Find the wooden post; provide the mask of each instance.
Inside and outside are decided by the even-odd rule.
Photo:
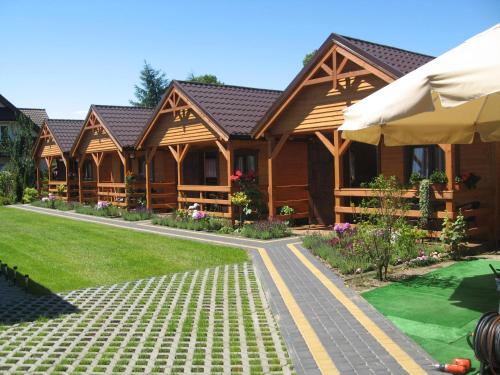
[[[334,190],[340,189],[343,185],[343,175],[341,167],[342,163],[341,162],[340,148],[341,142],[340,132],[338,130],[334,130],[333,135],[335,155],[334,160]],[[339,212],[337,212],[335,208],[341,206],[341,200],[342,198],[334,193],[334,208],[333,206],[334,211],[335,223],[341,223],[343,219],[343,215]]]
[[[151,185],[151,163],[153,159],[157,149],[155,145],[151,150],[146,150],[146,161],[145,165],[146,183],[146,207],[148,210],[152,209]]]
[[[456,146],[451,144],[440,144],[439,147],[444,151],[445,155],[445,172],[448,180],[447,185],[447,190],[453,191],[454,180],[455,158],[455,152]],[[451,198],[446,200],[445,204],[446,210],[451,216],[453,219],[455,216],[454,194],[453,192]]]
[[[64,157],[64,155],[61,156],[61,157],[65,166],[65,172],[66,190],[66,201],[69,201],[70,194],[69,175],[69,160]]]
[[[228,213],[229,213],[231,222],[234,224],[234,212],[233,207],[231,202],[232,190],[232,184],[231,177],[233,166],[233,155],[234,153],[232,144],[228,141],[226,157],[227,165],[227,186],[229,186],[228,199],[229,200]]]
[[[274,139],[268,137],[268,194],[268,205],[269,217],[270,219],[274,218],[275,214],[274,200],[273,191],[274,190],[273,183],[273,160],[272,156],[274,143]]]
[[[82,204],[83,202],[82,182],[82,171],[85,159],[85,157],[86,156],[82,155],[79,160],[78,163],[78,178],[79,198],[79,203]]]
[[[41,187],[40,176],[39,159],[36,159],[36,185],[38,193],[41,194]]]

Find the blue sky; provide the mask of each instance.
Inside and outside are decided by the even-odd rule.
[[[334,32],[437,56],[471,36],[500,22],[500,0],[440,0],[294,1],[182,1],[74,0],[58,1],[0,0],[2,51],[0,59],[0,93],[18,107],[45,107],[52,118],[84,118],[90,104],[105,104],[128,105],[144,59],[167,74],[168,78],[183,79],[191,72],[197,74],[212,73],[228,84],[278,89],[284,89],[301,67],[304,55],[319,46],[329,33]]]

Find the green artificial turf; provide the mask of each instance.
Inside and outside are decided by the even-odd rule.
[[[478,320],[482,313],[489,311],[497,311],[500,293],[496,292],[495,280],[493,274],[488,265],[493,264],[496,268],[500,268],[500,261],[481,259],[461,262],[406,281],[398,282],[363,293],[363,297],[367,300],[404,332],[411,337],[427,351],[432,357],[441,362],[448,362],[457,357],[464,357],[472,359],[474,366],[478,369],[478,363],[475,359],[472,351],[466,341],[467,333],[473,331]]]
[[[102,225],[59,218],[41,214],[0,207],[0,260],[11,266],[17,265],[19,272],[30,275],[31,279],[53,292],[59,292],[101,285],[105,285],[148,277],[226,264],[240,263],[248,260],[248,256],[244,250],[222,246],[172,238]]]

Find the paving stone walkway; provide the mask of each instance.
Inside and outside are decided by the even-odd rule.
[[[344,285],[342,280],[327,268],[299,244],[290,245],[297,242],[298,238],[270,241],[261,241],[159,227],[146,223],[131,223],[113,219],[91,218],[73,213],[51,212],[45,209],[22,206],[20,208],[81,220],[94,222],[164,235],[238,246],[249,250],[258,274],[277,320],[295,369],[300,374],[420,374],[431,373],[432,358],[363,299]]]
[[[0,326],[0,373],[31,374],[64,373],[148,374],[152,373],[251,374],[292,374],[292,366],[280,334],[252,265],[247,263],[151,278],[108,286],[84,289],[51,296],[24,299],[9,307],[5,305],[0,317],[1,322],[24,317],[26,322]],[[43,313],[51,313],[58,309],[60,316],[47,319]],[[74,307],[71,311],[60,308],[63,304]],[[35,315],[39,316],[37,320],[31,321]]]

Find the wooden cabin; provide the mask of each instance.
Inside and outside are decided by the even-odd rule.
[[[282,92],[278,91],[223,85],[216,85],[177,81],[173,81],[167,90],[155,113],[140,139],[137,147],[146,151],[146,185],[148,207],[156,210],[163,209],[186,208],[195,203],[200,204],[203,210],[210,211],[212,215],[232,218],[234,213],[230,199],[234,187],[230,177],[238,170],[247,173],[251,171],[257,175],[258,183],[264,193],[267,189],[267,145],[265,141],[252,139],[249,133]]]
[[[277,216],[281,206],[287,205],[296,209],[295,217],[307,218],[310,222],[325,225],[352,220],[354,213],[359,212],[358,205],[363,198],[374,194],[362,185],[380,174],[397,176],[401,182],[407,183],[411,172],[417,172],[427,177],[435,170],[445,171],[448,181],[446,187],[432,190],[434,214],[432,219],[434,234],[440,229],[442,218],[448,215],[455,216],[460,207],[467,218],[470,235],[487,236],[499,230],[498,217],[498,149],[498,144],[485,144],[477,141],[469,145],[442,145],[398,147],[375,146],[343,140],[338,130],[343,121],[343,109],[353,104],[393,81],[430,61],[432,57],[400,49],[343,36],[332,34],[317,51],[310,62],[302,69],[280,97],[258,123],[252,134],[257,140],[265,140],[268,144],[268,201],[270,216]],[[454,184],[454,177],[471,172],[481,177],[475,189],[469,189]],[[406,213],[411,219],[418,220],[421,212],[415,204],[416,190],[409,189],[404,193],[414,207]],[[491,219],[495,212],[496,224]]]
[[[43,123],[35,143],[32,156],[35,163],[36,171],[36,185],[39,193],[46,192],[51,193],[66,201],[73,200],[78,200],[79,196],[78,173],[78,168],[75,160],[70,154],[71,148],[77,137],[83,124],[83,120],[47,119]],[[42,170],[46,171],[47,175],[46,179],[42,179]],[[41,164],[45,163],[46,168]]]
[[[154,110],[147,108],[120,106],[92,105],[82,127],[72,148],[71,154],[78,162],[78,173],[80,190],[79,202],[94,203],[98,201],[106,201],[121,207],[134,208],[145,196],[145,157],[144,152],[137,152],[134,147],[137,139]]]

